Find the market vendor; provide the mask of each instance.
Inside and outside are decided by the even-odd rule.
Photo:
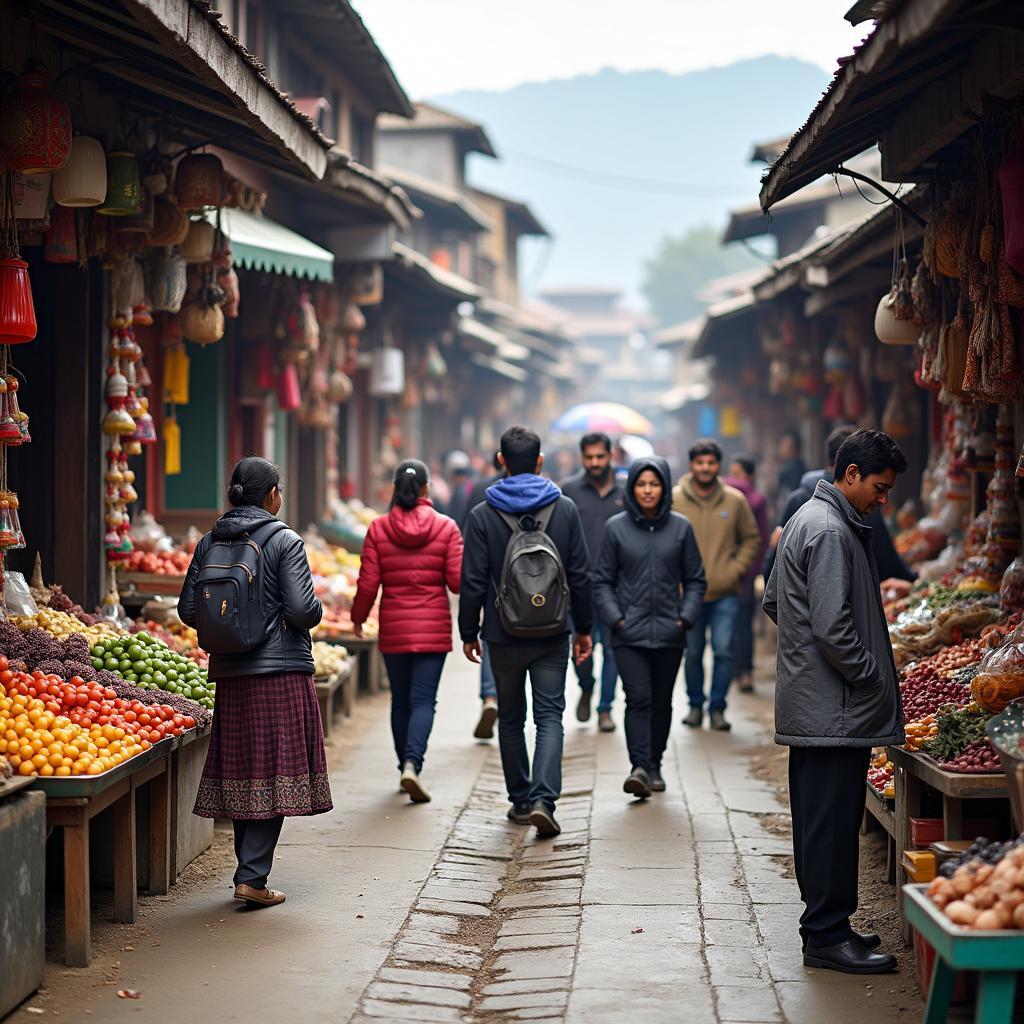
[[[872,530],[863,520],[886,504],[897,475],[907,469],[906,459],[893,439],[881,431],[857,430],[843,442],[836,456],[833,482],[818,481],[812,498],[796,512],[783,535],[776,564],[765,593],[763,609],[778,626],[776,742],[790,747],[789,774],[795,869],[805,910],[800,919],[805,965],[859,974],[888,972],[896,967],[896,957],[876,951],[879,936],[854,932],[849,921],[858,904],[859,830],[865,807],[865,780],[871,747],[904,743],[903,713],[871,539]]]

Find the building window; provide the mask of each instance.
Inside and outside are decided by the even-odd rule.
[[[372,119],[365,116],[354,108],[351,111],[351,148],[353,157],[361,163],[367,166],[372,166],[374,157],[374,128]]]

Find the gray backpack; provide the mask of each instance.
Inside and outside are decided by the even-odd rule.
[[[499,511],[499,515],[511,528],[512,534],[507,544],[495,602],[504,631],[512,636],[525,639],[550,637],[568,631],[569,595],[564,566],[558,550],[546,531],[558,499],[539,511],[518,517]]]

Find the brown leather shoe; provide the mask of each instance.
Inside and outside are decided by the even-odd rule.
[[[235,887],[234,898],[252,904],[263,906],[275,906],[284,903],[287,896],[282,892],[267,888],[260,890],[245,884],[241,884]]]

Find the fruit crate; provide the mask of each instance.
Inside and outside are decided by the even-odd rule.
[[[38,777],[33,780],[33,788],[44,793],[49,798],[88,798],[97,795],[135,772],[159,759],[169,757],[177,742],[182,737],[167,737],[141,753],[98,775],[61,777]]]
[[[147,596],[172,596],[177,597],[180,593],[185,580],[185,575],[165,575],[150,573],[130,572],[118,573],[118,585],[123,597],[127,597],[136,600],[140,597]]]

